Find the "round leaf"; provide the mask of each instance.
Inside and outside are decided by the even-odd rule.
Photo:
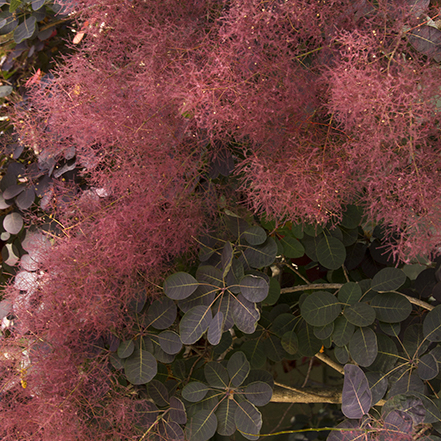
[[[214,361],[215,362],[210,362],[205,365],[204,370],[205,377],[210,386],[220,388],[227,389],[229,382],[229,377],[227,369],[219,363]]]
[[[281,341],[282,346],[284,350],[290,354],[294,354],[297,353],[299,346],[298,338],[294,331],[288,331],[282,336]]]
[[[354,419],[358,419],[369,412],[372,402],[372,395],[370,390],[368,381],[363,371],[358,366],[350,364],[346,364],[344,368],[345,375],[344,376],[344,382],[342,394],[342,411],[347,418]]]
[[[181,340],[183,344],[188,345],[193,344],[201,338],[202,334],[206,331],[210,324],[212,320],[212,316],[210,307],[200,305],[193,308],[188,311],[181,320],[180,325],[179,324],[180,330]]]
[[[364,367],[370,366],[374,361],[378,353],[377,340],[375,333],[372,329],[368,328],[358,328],[355,332],[351,338],[349,344],[349,351],[351,356],[355,362]]]
[[[423,380],[430,380],[434,378],[438,375],[439,371],[439,367],[437,362],[433,355],[429,354],[425,354],[419,359],[418,364],[418,369],[417,369],[419,377]]]
[[[424,335],[426,339],[432,342],[437,342],[441,341],[441,305],[437,305],[432,311],[430,311],[427,315],[424,320],[423,325],[423,329]]]
[[[4,218],[3,222],[3,226],[5,230],[11,234],[18,234],[21,230],[23,226],[23,221],[22,217],[19,213],[15,212],[9,214]]]
[[[267,281],[263,277],[259,277],[252,274],[244,277],[240,282],[240,286],[241,292],[245,298],[251,302],[260,302],[264,300],[267,296],[269,291],[269,286]]]
[[[196,290],[199,285],[198,281],[194,277],[187,273],[183,272],[180,272],[173,274],[167,278],[164,284],[164,289],[165,293],[170,299],[179,300],[184,299],[188,297]]]
[[[358,283],[352,282],[348,282],[343,285],[340,289],[338,293],[338,299],[343,303],[351,305],[357,303],[360,299],[362,295],[361,287]]]
[[[247,229],[243,234],[244,237],[247,242],[251,245],[260,245],[264,243],[267,238],[267,235],[265,231],[262,227],[258,226],[254,226],[247,228]]]
[[[168,298],[164,297],[153,302],[149,308],[147,314],[147,326],[152,326],[156,329],[161,330],[169,328],[175,320],[177,315],[177,308],[175,303]]]
[[[377,318],[381,321],[388,323],[398,323],[404,321],[410,314],[412,310],[412,306],[407,298],[396,293],[383,293],[381,294],[377,294],[370,302],[371,307],[375,310]]]
[[[250,365],[243,352],[238,351],[234,353],[228,361],[227,365],[227,369],[229,376],[231,384],[235,387],[239,387],[243,382],[248,375],[250,370]]]
[[[128,358],[134,352],[135,348],[134,342],[131,340],[127,340],[129,341],[125,341],[121,342],[118,348],[117,354],[119,358]]]
[[[187,425],[185,430],[186,438],[187,440],[196,441],[208,441],[215,434],[218,423],[216,415],[210,410],[201,410],[195,414]]]
[[[167,354],[173,355],[177,354],[181,351],[182,347],[182,343],[178,334],[172,331],[167,330],[160,333],[157,337],[162,350]]]
[[[164,406],[168,405],[169,401],[169,393],[167,389],[164,384],[159,381],[154,379],[147,385],[147,389],[150,397],[156,405],[160,406]]]
[[[391,291],[396,290],[402,286],[406,280],[406,275],[401,269],[397,268],[388,267],[381,270],[375,275],[372,281],[371,289],[378,292]]]
[[[294,238],[289,236],[286,236],[281,239],[281,242],[283,246],[284,253],[283,253],[285,257],[290,258],[299,258],[303,256],[305,252],[305,248],[303,246],[298,240]]]
[[[186,400],[190,402],[198,402],[202,400],[207,394],[210,389],[211,388],[202,383],[197,381],[188,383],[183,389],[182,392],[182,397]]]
[[[156,360],[152,354],[146,351],[136,349],[130,357],[126,359],[124,366],[125,373],[128,381],[135,385],[145,384],[152,380],[155,376],[157,372],[157,364]]]
[[[258,410],[254,406],[254,405],[247,401],[243,401],[239,403],[235,413],[235,421],[237,430],[246,438],[252,440],[257,440],[259,437],[259,433],[262,426],[262,416]]]
[[[343,264],[345,260],[346,256],[346,251],[345,247],[341,241],[334,237],[330,236],[324,236],[320,241],[317,247],[317,258],[319,263],[325,267],[329,269],[336,269],[340,268]]]
[[[365,303],[356,303],[348,308],[344,309],[344,314],[348,321],[354,325],[362,327],[371,325],[375,321],[376,315],[375,311],[372,307]]]
[[[306,298],[301,306],[301,315],[306,321],[308,323],[313,326],[324,326],[332,322],[337,318],[341,311],[341,306],[338,300],[331,293],[324,291],[319,291],[310,295]]]
[[[263,244],[249,247],[245,249],[244,256],[246,261],[250,267],[255,268],[260,268],[265,267],[271,265],[274,261],[276,257],[277,253],[277,244],[273,238],[269,237]]]
[[[233,435],[236,430],[235,418],[235,414],[237,407],[237,403],[233,400],[228,399],[224,399],[219,405],[216,411],[216,416],[218,421],[217,432],[222,436],[229,436]]]
[[[264,406],[270,402],[273,392],[271,387],[267,383],[261,382],[254,382],[250,384],[245,388],[245,395],[248,400],[253,404],[257,406]]]

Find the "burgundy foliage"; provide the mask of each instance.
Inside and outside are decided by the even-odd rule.
[[[126,1],[82,1],[80,16],[90,24],[80,49],[58,66],[52,81],[33,86],[29,109],[17,114],[16,123],[21,139],[41,155],[63,158],[75,151],[89,189],[60,188],[52,206],[63,231],[41,264],[39,284],[25,295],[13,286],[8,292],[18,320],[10,356],[2,367],[1,436],[4,440],[138,439],[143,432],[134,430],[137,404],[108,367],[108,350],[86,351],[110,332],[121,338],[132,325],[126,313],[129,303],[144,288],[153,299],[158,293],[157,287],[172,258],[192,248],[193,238],[203,231],[217,202],[204,200],[204,192],[198,184],[211,159],[220,152],[215,146],[232,146],[240,185],[239,194],[255,212],[279,219],[325,223],[341,218],[345,203],[362,203],[371,221],[383,222],[400,237],[393,249],[398,258],[407,259],[421,253],[431,252],[441,243],[439,136],[437,99],[441,77],[439,66],[410,47],[405,32],[420,23],[404,1],[381,2],[375,10],[368,1],[254,0],[200,0]],[[26,372],[27,389],[19,386],[24,349],[32,360]]]

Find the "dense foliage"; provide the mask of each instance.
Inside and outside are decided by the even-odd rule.
[[[437,27],[438,5],[428,0],[367,1],[245,0],[84,1],[75,6],[83,39],[74,55],[66,55],[54,71],[29,83],[29,95],[15,106],[16,141],[6,146],[1,189],[3,274],[11,278],[0,303],[1,333],[1,438],[7,440],[184,439],[202,441],[217,437],[257,439],[263,422],[259,408],[277,399],[282,386],[273,382],[272,367],[282,361],[313,357],[333,367],[341,377],[341,394],[329,389],[291,388],[292,401],[340,403],[345,419],[329,440],[436,438],[440,425],[441,305],[439,265],[435,259],[441,244],[439,133],[441,32]],[[6,4],[10,18],[22,7],[25,26],[39,2]],[[327,435],[316,431],[310,439]]]

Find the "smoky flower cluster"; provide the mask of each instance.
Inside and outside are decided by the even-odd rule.
[[[40,268],[44,276],[28,304],[20,303],[20,290],[12,288],[7,292],[18,318],[15,352],[35,351],[37,359],[26,374],[27,388],[21,388],[17,366],[23,365],[22,355],[11,355],[3,376],[9,398],[0,401],[2,419],[1,436],[5,440],[131,439],[135,403],[125,391],[110,386],[117,381],[108,366],[103,351],[84,357],[84,346],[110,332],[123,336],[127,318],[124,311],[142,287],[152,298],[158,294],[155,285],[172,257],[189,250],[195,237],[206,228],[211,211],[201,180],[219,146],[232,149],[239,186],[237,193],[255,213],[293,222],[333,222],[340,219],[347,203],[362,204],[370,221],[382,222],[397,239],[391,246],[397,258],[407,260],[421,253],[431,253],[441,242],[440,187],[439,90],[441,71],[433,55],[413,44],[410,33],[428,22],[433,12],[428,4],[416,11],[411,1],[370,1],[270,0],[241,0],[85,1],[78,6],[86,34],[80,48],[62,61],[52,76],[33,86],[27,102],[17,109],[15,122],[21,141],[39,154],[61,159],[73,150],[88,188],[73,188],[74,197],[66,198],[67,188],[60,192],[53,208],[64,233],[57,239]]]

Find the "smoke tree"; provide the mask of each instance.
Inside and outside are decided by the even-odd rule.
[[[424,437],[435,440],[439,424],[440,303],[438,253],[441,231],[439,205],[439,139],[440,35],[437,4],[425,0],[357,1],[166,0],[161,2],[87,0],[75,5],[84,37],[78,49],[32,87],[27,97],[17,104],[14,123],[20,143],[4,151],[13,153],[1,182],[3,218],[3,273],[12,275],[1,302],[1,435],[4,440],[175,439],[202,441],[219,436],[258,439],[263,421],[259,408],[272,401],[341,403],[343,422],[329,436],[330,440]],[[270,375],[273,364],[313,356],[341,374],[342,388],[282,387]]]

